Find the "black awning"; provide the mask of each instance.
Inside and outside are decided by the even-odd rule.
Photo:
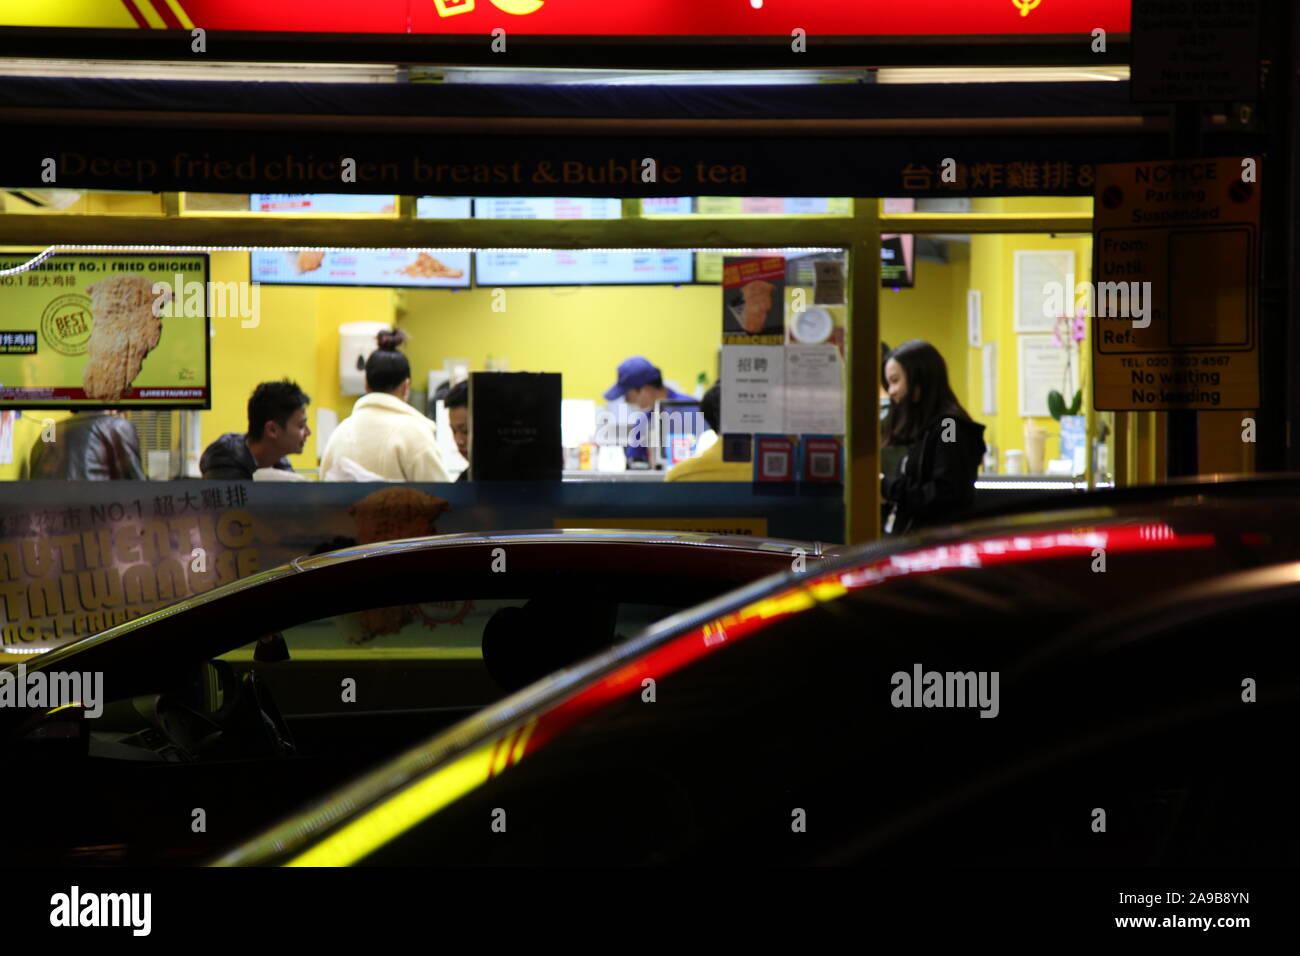
[[[20,108],[274,114],[285,115],[640,118],[729,120],[775,118],[798,119],[871,118],[1164,116],[1163,109],[1130,104],[1127,81],[962,84],[843,84],[747,86],[617,86],[450,84],[354,84],[97,79],[23,76],[0,80],[0,108]]]
[[[430,195],[671,196],[687,195],[906,196],[1091,195],[1093,164],[1165,158],[1170,140],[1159,124],[1162,110],[1130,105],[1126,83],[866,85],[623,88],[619,87],[238,83],[10,78],[0,88],[0,117],[11,136],[0,155],[0,186],[231,192],[349,192]],[[1242,134],[1217,133],[1206,136],[1207,153],[1251,155],[1253,140]],[[656,160],[655,182],[640,176],[646,158]],[[356,182],[342,176],[345,158],[356,163]],[[955,181],[943,177],[945,159],[956,162]],[[43,174],[53,159],[56,178]]]

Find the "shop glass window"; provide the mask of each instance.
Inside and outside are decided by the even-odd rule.
[[[141,216],[162,216],[164,212],[162,194],[157,192],[92,190],[68,188],[36,189],[35,188],[0,188],[0,213],[19,215],[45,215],[54,214],[108,216],[118,215]]]

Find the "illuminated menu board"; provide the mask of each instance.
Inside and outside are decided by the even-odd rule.
[[[250,211],[279,214],[316,213],[354,213],[376,215],[390,215],[396,212],[397,198],[391,195],[321,194],[251,194],[250,199]]]
[[[477,198],[474,202],[474,217],[488,219],[621,219],[621,199],[571,198],[504,198]]]
[[[642,200],[642,212],[644,216],[663,215],[684,215],[691,214],[693,209],[692,199],[688,197],[661,197],[659,198],[646,198]]]
[[[466,287],[470,285],[470,253],[439,250],[256,250],[250,253],[250,274],[253,281],[271,284],[428,287]]]
[[[714,197],[698,197],[696,201],[696,213],[703,215],[851,215],[851,200],[846,198],[786,197]]]
[[[479,251],[475,253],[476,283],[480,286],[533,285],[538,286],[600,284],[671,284],[690,283],[693,278],[693,253],[684,250],[630,251],[562,251],[540,252]]]
[[[437,197],[427,196],[417,198],[416,207],[416,219],[465,219],[471,217],[471,197]]]

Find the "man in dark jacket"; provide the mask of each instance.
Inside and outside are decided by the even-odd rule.
[[[307,437],[312,433],[307,424],[306,407],[311,400],[295,383],[287,380],[279,382],[269,382],[258,385],[248,403],[248,433],[225,433],[205,449],[200,461],[202,477],[209,480],[252,480],[254,471],[266,467],[294,471],[285,455],[302,453]]]
[[[107,480],[142,480],[146,478],[141,462],[139,442],[135,427],[115,411],[78,412],[55,425],[54,440],[48,442],[38,437],[21,472],[22,479]]]

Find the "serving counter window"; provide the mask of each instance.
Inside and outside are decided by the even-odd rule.
[[[140,439],[140,472],[153,479],[201,478],[204,452],[224,440],[230,465],[258,481],[388,480],[477,485],[496,479],[474,475],[472,441],[499,448],[546,435],[562,484],[627,488],[711,481],[765,488],[784,484],[844,502],[851,435],[864,418],[888,411],[887,386],[872,337],[890,346],[923,339],[942,355],[955,396],[985,432],[979,487],[1106,484],[1113,473],[1115,421],[1090,409],[1090,331],[1067,287],[1091,282],[1090,199],[879,200],[803,197],[570,198],[186,193],[76,198],[74,202],[155,203],[168,223],[206,217],[220,235],[290,236],[307,242],[185,248],[206,261],[206,275],[165,276],[176,314],[160,318],[160,342],[116,371],[114,394],[80,381],[87,399],[124,412]],[[419,425],[433,451],[418,471],[366,459],[326,467],[330,441],[367,407],[383,406]],[[1,476],[19,478],[37,440],[57,429],[70,408],[13,403],[3,421]],[[250,449],[248,404],[261,385],[288,380],[304,398],[300,416],[278,423],[278,441]],[[191,302],[207,319],[203,343],[208,369],[203,383],[154,381],[154,364],[178,347]],[[493,410],[493,438],[469,423],[488,416],[483,375],[555,377],[546,400],[503,398]],[[10,328],[8,388],[66,389],[20,353],[37,325]],[[733,249],[691,243],[706,219],[710,229],[776,242]],[[60,249],[52,260],[87,256],[176,258],[179,246],[143,252]],[[456,239],[461,244],[381,245],[399,222],[409,235]],[[870,283],[850,269],[852,255],[869,251],[879,258],[879,279]],[[376,387],[367,368],[379,352],[403,376]],[[20,269],[25,296],[38,294],[41,270]],[[638,231],[673,242],[638,247],[627,240]],[[1061,285],[1059,308],[1047,309],[1043,285]],[[874,230],[879,245],[858,242],[859,227]],[[1032,221],[1054,226],[1037,234],[1022,231]],[[405,340],[381,349],[380,331]],[[842,241],[816,246],[817,229]],[[185,389],[207,389],[187,407]],[[366,240],[351,248],[338,240],[350,234]],[[881,472],[895,465],[884,447]]]

